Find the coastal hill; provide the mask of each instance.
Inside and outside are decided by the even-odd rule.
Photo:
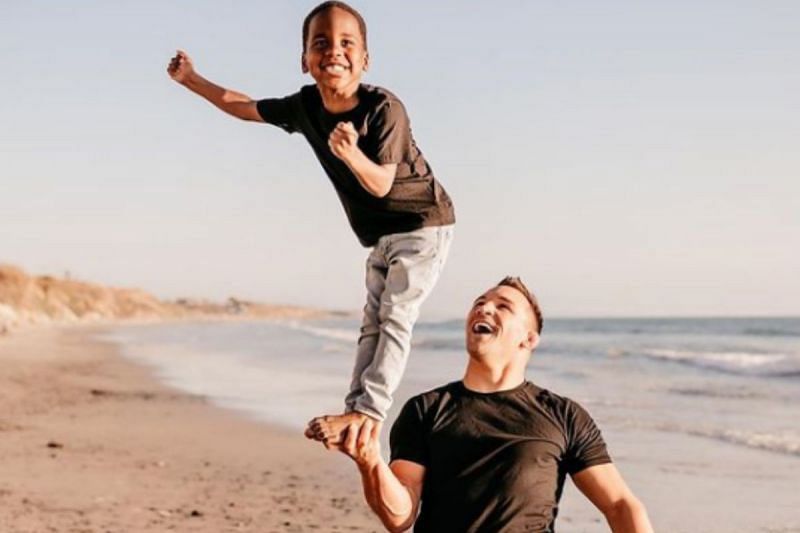
[[[45,275],[30,275],[18,267],[0,264],[0,334],[18,326],[35,324],[93,322],[124,320],[147,320],[239,317],[244,318],[309,318],[330,315],[327,311],[292,306],[272,305],[244,301],[233,297],[222,303],[194,299],[160,300],[147,292],[137,289],[109,287],[82,281]]]

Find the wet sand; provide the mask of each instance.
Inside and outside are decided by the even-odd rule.
[[[384,531],[362,500],[359,477],[349,459],[302,438],[301,432],[250,420],[243,414],[212,405],[204,398],[176,391],[159,383],[150,370],[122,357],[115,343],[98,340],[97,327],[37,328],[0,336],[0,532],[26,533],[229,532],[297,532]],[[795,485],[800,476],[800,459],[711,440],[643,429],[633,422],[616,420],[617,409],[594,406],[616,464],[647,508],[658,532],[781,533],[800,532]],[[557,522],[558,530],[589,533],[609,531],[602,516],[568,481]]]
[[[301,434],[250,421],[235,413],[208,404],[205,399],[176,392],[159,384],[148,371],[122,358],[113,344],[95,340],[93,328],[41,328],[16,331],[0,339],[0,531],[17,533],[160,532],[204,532],[383,531],[362,500],[358,477],[348,458],[305,440]]]

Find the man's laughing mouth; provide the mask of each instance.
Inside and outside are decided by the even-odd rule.
[[[492,335],[497,332],[497,327],[485,320],[478,319],[473,321],[470,328],[471,332],[477,335]]]

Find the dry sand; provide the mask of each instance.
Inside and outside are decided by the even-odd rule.
[[[0,533],[300,532],[384,531],[364,503],[356,470],[349,459],[304,439],[300,433],[266,425],[159,384],[149,371],[122,357],[114,344],[98,340],[95,327],[28,328],[0,337]],[[623,428],[604,432],[616,461],[631,486],[646,505],[658,532],[783,533],[800,531],[797,510],[797,487],[800,465],[796,458],[717,442]],[[557,523],[559,530],[576,533],[609,531],[600,513],[568,483]]]
[[[207,404],[204,399],[179,393],[160,385],[146,370],[120,357],[114,345],[94,339],[88,327],[35,328],[0,337],[0,530],[4,533],[210,532],[383,531],[363,501],[356,472],[348,458],[305,440],[301,435],[249,421],[233,413]]]

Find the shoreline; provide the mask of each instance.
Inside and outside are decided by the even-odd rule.
[[[115,321],[106,325],[77,324],[28,328],[0,338],[0,490],[0,531],[18,533],[100,533],[184,531],[210,532],[384,531],[363,500],[358,475],[350,460],[303,438],[301,429],[290,429],[273,417],[255,417],[234,407],[219,405],[216,392],[182,392],[146,361],[179,359],[191,353],[166,343],[141,360],[127,352],[125,341],[107,333],[151,327],[165,322],[123,323]],[[549,381],[556,391],[585,400],[600,424],[614,460],[637,495],[645,503],[656,528],[670,531],[751,532],[800,531],[792,500],[800,463],[797,457],[653,426],[649,410],[668,400],[678,409],[691,408],[694,396],[653,395],[660,387],[637,389],[631,398],[622,389],[610,396],[618,401],[610,405],[592,400],[598,392],[587,380],[590,376],[612,386],[623,386],[615,380],[603,381],[603,366],[587,365],[576,378],[562,375],[565,369],[574,371],[575,360],[563,369],[546,360],[532,370],[535,382]],[[556,526],[571,531],[589,533],[609,531],[601,514],[567,481]],[[213,378],[217,373],[193,357],[185,368]],[[707,376],[700,380],[678,382],[692,390],[717,383]],[[736,398],[726,401],[726,410],[745,406]],[[295,371],[286,360],[272,370]],[[269,355],[282,353],[260,340]],[[298,412],[297,404],[284,398],[284,404]],[[269,376],[256,380],[268,388]],[[304,359],[300,370],[314,363]],[[206,330],[204,319],[196,327]]]
[[[118,327],[130,327],[156,325],[204,323],[249,323],[272,322],[301,321],[357,317],[358,313],[354,311],[314,309],[297,307],[295,311],[278,310],[271,314],[258,315],[250,314],[205,314],[201,313],[178,316],[153,316],[122,318],[98,318],[67,320],[57,319],[14,320],[0,323],[0,341],[6,338],[10,338],[18,334],[36,330],[77,330],[94,329],[99,330]]]
[[[22,328],[0,339],[0,468],[0,529],[17,533],[59,531],[145,532],[184,531],[215,533],[223,531],[379,531],[383,530],[362,499],[358,476],[349,459],[304,439],[301,433],[254,421],[240,414],[162,385],[149,370],[124,357],[113,342],[93,338],[113,325],[81,325]]]

